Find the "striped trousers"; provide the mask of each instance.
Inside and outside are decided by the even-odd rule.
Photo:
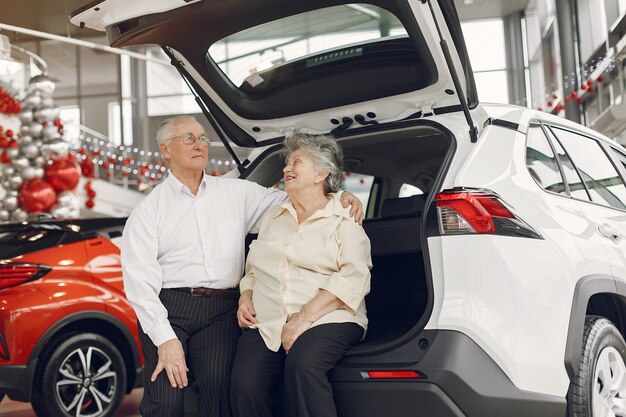
[[[148,336],[139,328],[139,334],[144,356],[144,393],[139,409],[143,417],[184,417],[184,406],[185,390],[196,388],[198,392],[198,417],[231,417],[228,394],[230,385],[230,374],[240,332],[236,318],[237,300],[232,299],[197,296],[173,290],[163,289],[159,297],[168,312],[168,318],[185,351],[190,383],[186,389],[172,388],[165,371],[161,372],[155,382],[151,382],[150,378],[158,362],[158,351]]]

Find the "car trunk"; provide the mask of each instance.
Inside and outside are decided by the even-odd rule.
[[[427,320],[430,310],[432,289],[426,267],[424,226],[426,222],[427,203],[454,143],[449,133],[444,133],[435,123],[413,122],[410,126],[393,129],[372,129],[366,133],[337,138],[344,149],[346,165],[350,172],[375,178],[366,208],[367,214],[363,226],[370,240],[372,253],[371,290],[366,299],[369,327],[365,340],[354,348],[352,353],[363,353],[393,344],[410,333],[420,331]],[[243,177],[269,187],[281,180],[283,164],[279,145],[269,149],[253,162]],[[422,189],[423,194],[408,196],[398,196],[404,184]]]

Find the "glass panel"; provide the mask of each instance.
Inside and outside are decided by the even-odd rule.
[[[245,81],[253,87],[258,83],[258,72],[277,67],[315,53],[334,50],[348,46],[395,36],[406,36],[406,32],[400,22],[395,16],[383,9],[372,5],[356,4],[347,4],[308,12],[281,19],[251,28],[227,37],[210,46],[208,53],[211,60],[215,61],[233,84],[239,86]],[[349,59],[351,55],[329,56],[328,60]],[[359,51],[356,47],[352,53],[358,55]]]
[[[530,127],[527,135],[526,152],[526,163],[528,170],[537,183],[544,189],[559,194],[567,194],[562,176],[561,176],[556,159],[551,147],[540,126],[536,125]]]
[[[506,68],[506,58],[504,42],[504,25],[500,18],[495,20],[485,20],[463,23],[461,24],[473,71],[486,71]]]
[[[568,152],[582,176],[585,183],[591,195],[592,201],[617,208],[626,210],[626,189],[617,171],[604,152],[597,141],[571,132],[560,129],[554,129],[554,132]]]
[[[475,82],[480,102],[484,103],[488,102],[499,103],[509,103],[507,73],[505,69],[500,71],[491,71],[474,73]]]
[[[361,202],[363,207],[363,211],[366,212],[367,206],[370,196],[374,180],[373,176],[354,173],[345,173],[343,184],[341,189],[349,192],[355,195]]]
[[[569,187],[570,195],[575,198],[586,201],[591,201],[589,196],[577,171],[572,161],[552,132],[548,128],[549,136],[561,162],[561,166]]]
[[[417,195],[424,195],[423,191],[419,188],[413,185],[404,183],[400,188],[398,197],[402,198]]]

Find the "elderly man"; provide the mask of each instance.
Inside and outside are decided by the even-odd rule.
[[[126,294],[138,317],[140,325],[139,333],[145,360],[144,393],[139,409],[144,417],[175,417],[184,415],[184,389],[188,384],[187,372],[191,372],[199,389],[199,416],[227,417],[231,415],[228,397],[231,367],[240,333],[236,316],[238,305],[238,285],[243,271],[245,234],[257,232],[259,220],[268,209],[287,200],[287,195],[282,191],[262,187],[249,181],[207,176],[204,171],[208,161],[209,139],[198,121],[189,116],[179,116],[164,121],[156,134],[161,153],[170,166],[170,175],[136,206],[126,224],[122,246],[122,266]],[[351,204],[358,220],[362,220],[361,203],[352,195],[344,192],[341,203],[346,207]]]

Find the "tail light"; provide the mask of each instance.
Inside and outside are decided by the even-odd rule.
[[[486,190],[462,190],[444,191],[436,195],[436,204],[438,215],[440,232],[444,235],[463,234],[492,234],[538,238],[542,236],[525,222],[512,213],[505,203],[495,194]]]
[[[38,279],[48,273],[52,269],[45,265],[26,263],[0,262],[0,289],[2,289],[18,285]]]
[[[422,379],[423,377],[421,374],[413,370],[378,370],[374,371],[361,372],[364,379]]]

